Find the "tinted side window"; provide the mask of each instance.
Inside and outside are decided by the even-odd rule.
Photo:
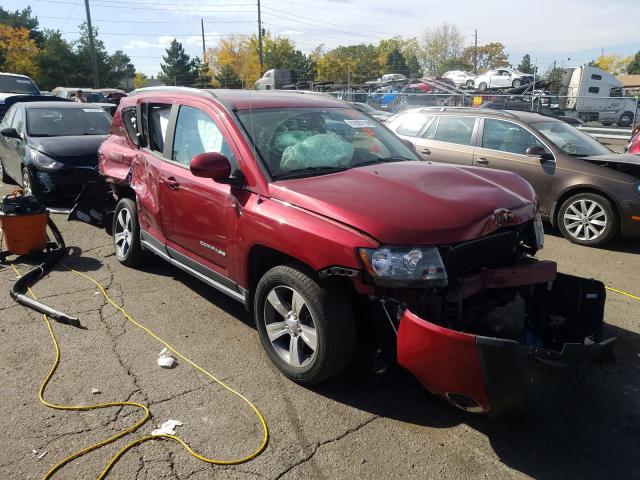
[[[401,118],[398,126],[396,129],[396,133],[407,136],[411,136],[415,137],[418,133],[431,118],[433,118],[432,116],[428,116],[418,113],[410,113],[405,115]]]
[[[441,116],[439,121],[435,136],[435,140],[445,142],[463,145],[470,145],[476,118],[472,117]]]
[[[18,107],[12,106],[5,114],[0,125],[3,127],[1,128],[9,127],[11,126],[13,117],[17,108]]]
[[[513,123],[499,120],[489,119],[485,119],[482,142],[483,148],[524,155],[527,149],[532,146],[540,146],[547,150],[545,146],[533,135],[523,128]]]
[[[230,148],[222,133],[211,118],[203,112],[195,108],[187,106],[181,106],[176,123],[172,153],[172,160],[173,160],[183,165],[188,166],[194,156],[206,152],[216,152],[221,153],[231,160],[233,156]]]
[[[148,147],[154,151],[162,154],[164,149],[164,143],[166,136],[168,123],[171,110],[171,105],[167,104],[148,104],[146,107],[146,127]]]
[[[436,130],[439,120],[439,118],[436,118],[429,126],[426,131],[422,134],[422,138],[430,140],[432,140],[435,138],[435,134]]]
[[[595,94],[599,93],[599,87],[589,87],[588,90],[589,93],[593,93]]]
[[[18,108],[15,109],[15,113],[12,122],[11,126],[15,128],[16,129],[18,133],[23,133],[24,127],[24,114],[22,109],[18,107]]]
[[[134,145],[139,146],[139,135],[137,121],[137,113],[135,107],[129,107],[122,110],[122,120],[125,126],[126,131],[128,136],[130,140]]]

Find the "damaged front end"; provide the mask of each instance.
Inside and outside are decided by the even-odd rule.
[[[397,332],[397,362],[414,375],[427,390],[466,411],[480,413],[500,413],[542,408],[553,405],[582,375],[584,367],[610,350],[616,339],[604,340],[602,335],[605,289],[601,282],[558,273],[554,262],[538,260],[532,257],[532,227],[531,223],[468,242],[439,249],[448,279],[446,287],[420,288],[378,288],[375,295],[380,299],[387,318]]]

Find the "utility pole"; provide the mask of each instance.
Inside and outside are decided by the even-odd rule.
[[[93,87],[97,89],[99,86],[99,80],[98,76],[96,56],[94,39],[90,13],[89,0],[84,0],[86,11],[86,15],[89,37],[91,56],[93,79]]]
[[[258,16],[258,40],[259,58],[260,74],[262,77],[263,71],[263,41],[262,43],[263,32],[261,18],[261,13],[260,0],[257,0]]]
[[[204,23],[203,18],[201,18],[201,29],[202,39],[203,59],[203,64],[205,63],[206,59],[206,47],[205,42]]]
[[[474,73],[477,73],[477,56],[478,42],[478,38],[477,29],[475,29],[475,33],[474,52]]]

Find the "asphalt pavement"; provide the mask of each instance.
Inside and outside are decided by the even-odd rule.
[[[184,353],[254,402],[264,415],[270,430],[270,441],[264,453],[252,461],[236,466],[210,466],[186,454],[180,446],[168,441],[151,441],[128,451],[107,478],[129,479],[362,478],[640,478],[640,301],[609,292],[606,307],[606,334],[617,337],[616,360],[593,369],[573,397],[562,399],[558,408],[544,413],[497,418],[467,414],[426,393],[409,375],[397,370],[382,378],[367,374],[364,363],[356,363],[337,379],[319,388],[303,388],[285,379],[269,362],[247,314],[239,304],[158,259],[139,271],[124,267],[115,259],[110,236],[88,225],[67,222],[64,215],[53,216],[72,251],[65,264],[99,280],[118,304]],[[61,346],[61,363],[45,395],[50,401],[65,405],[128,400],[148,404],[154,417],[133,434],[74,461],[53,478],[96,478],[110,459],[125,444],[146,434],[169,418],[184,422],[176,433],[204,456],[235,459],[251,453],[261,442],[261,428],[254,414],[245,404],[183,362],[173,369],[162,369],[155,363],[162,346],[123,318],[88,281],[59,266],[33,288],[40,299],[66,312],[79,316],[86,330],[53,324]],[[0,264],[0,478],[23,479],[42,478],[49,468],[67,455],[131,425],[142,416],[137,409],[125,407],[79,413],[50,410],[38,402],[38,390],[55,357],[43,317],[12,302],[8,291],[16,277],[12,269]],[[604,250],[575,246],[550,231],[541,257],[558,260],[560,271],[600,279],[614,288],[640,295],[640,241],[618,241]],[[18,268],[25,271],[24,259],[18,259]],[[1,195],[11,188],[2,186]]]

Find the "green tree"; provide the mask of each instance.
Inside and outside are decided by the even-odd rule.
[[[318,59],[318,80],[346,84],[349,80],[351,84],[361,83],[380,77],[383,70],[382,66],[378,62],[379,58],[378,49],[373,45],[368,45],[362,44],[360,45],[340,46],[327,53]]]
[[[197,74],[194,86],[198,88],[211,88],[213,85],[213,76],[208,62],[204,62],[198,57],[193,58],[194,70]]]
[[[134,78],[134,89],[138,89],[146,87],[147,82],[148,78],[144,73],[140,72],[136,72]]]
[[[408,76],[411,78],[418,78],[422,76],[422,68],[419,63],[418,57],[414,54],[410,54],[407,60],[407,67],[409,74]]]
[[[29,6],[21,10],[9,11],[0,7],[0,24],[4,24],[16,28],[26,28],[29,32],[30,38],[34,40],[39,47],[41,47],[44,40],[44,35],[39,29],[39,22],[37,17],[32,17],[32,11],[30,6]]]
[[[464,38],[461,31],[453,24],[444,23],[433,29],[427,30],[423,33],[420,48],[421,61],[423,65],[428,73],[434,76],[441,76],[447,69],[448,62],[459,56],[462,50]]]
[[[461,57],[456,57],[448,60],[443,64],[443,68],[445,71],[454,70],[472,71],[474,67],[473,64],[469,63],[465,58]]]
[[[56,87],[61,86],[67,86],[71,85],[70,74],[76,70],[77,64],[77,58],[73,51],[71,44],[62,38],[62,33],[58,30],[45,30],[43,34],[44,39],[42,48],[38,56],[38,74],[36,79],[39,87],[45,90],[51,90]]]
[[[69,72],[70,82],[74,87],[85,87],[93,85],[92,61],[89,34],[87,23],[83,22],[80,26],[80,37],[73,44],[74,51],[76,58],[76,65],[73,71]],[[93,32],[99,87],[107,86],[111,87],[116,85],[119,78],[115,77],[112,69],[111,58],[98,34],[98,29],[94,27]]]
[[[639,74],[640,74],[640,51],[638,51],[632,58],[626,69],[626,73],[630,75]]]
[[[408,77],[410,76],[409,68],[405,61],[404,57],[398,49],[393,49],[389,54],[386,60],[386,65],[388,73],[397,73],[402,74]]]
[[[242,88],[242,80],[230,65],[224,63],[218,71],[214,76],[215,81],[219,87],[237,89]]]
[[[535,73],[536,69],[535,68],[531,63],[531,58],[529,54],[525,54],[517,68],[520,71],[527,74],[531,74]]]
[[[115,86],[125,79],[133,79],[135,75],[135,68],[131,61],[130,57],[121,50],[117,50],[109,59],[111,74],[109,79],[109,83],[105,82],[104,85]]]
[[[183,45],[175,39],[174,39],[166,50],[166,54],[163,57],[163,62],[160,66],[161,71],[158,75],[158,79],[167,85],[173,85],[190,86],[194,84],[197,78],[197,73],[194,69],[194,62],[184,50]]]
[[[484,71],[501,67],[505,67],[509,65],[508,60],[508,55],[506,54],[504,44],[496,42],[483,45],[477,47],[477,61],[478,69]],[[462,53],[461,57],[469,64],[473,64],[474,54],[474,47],[467,47]]]

